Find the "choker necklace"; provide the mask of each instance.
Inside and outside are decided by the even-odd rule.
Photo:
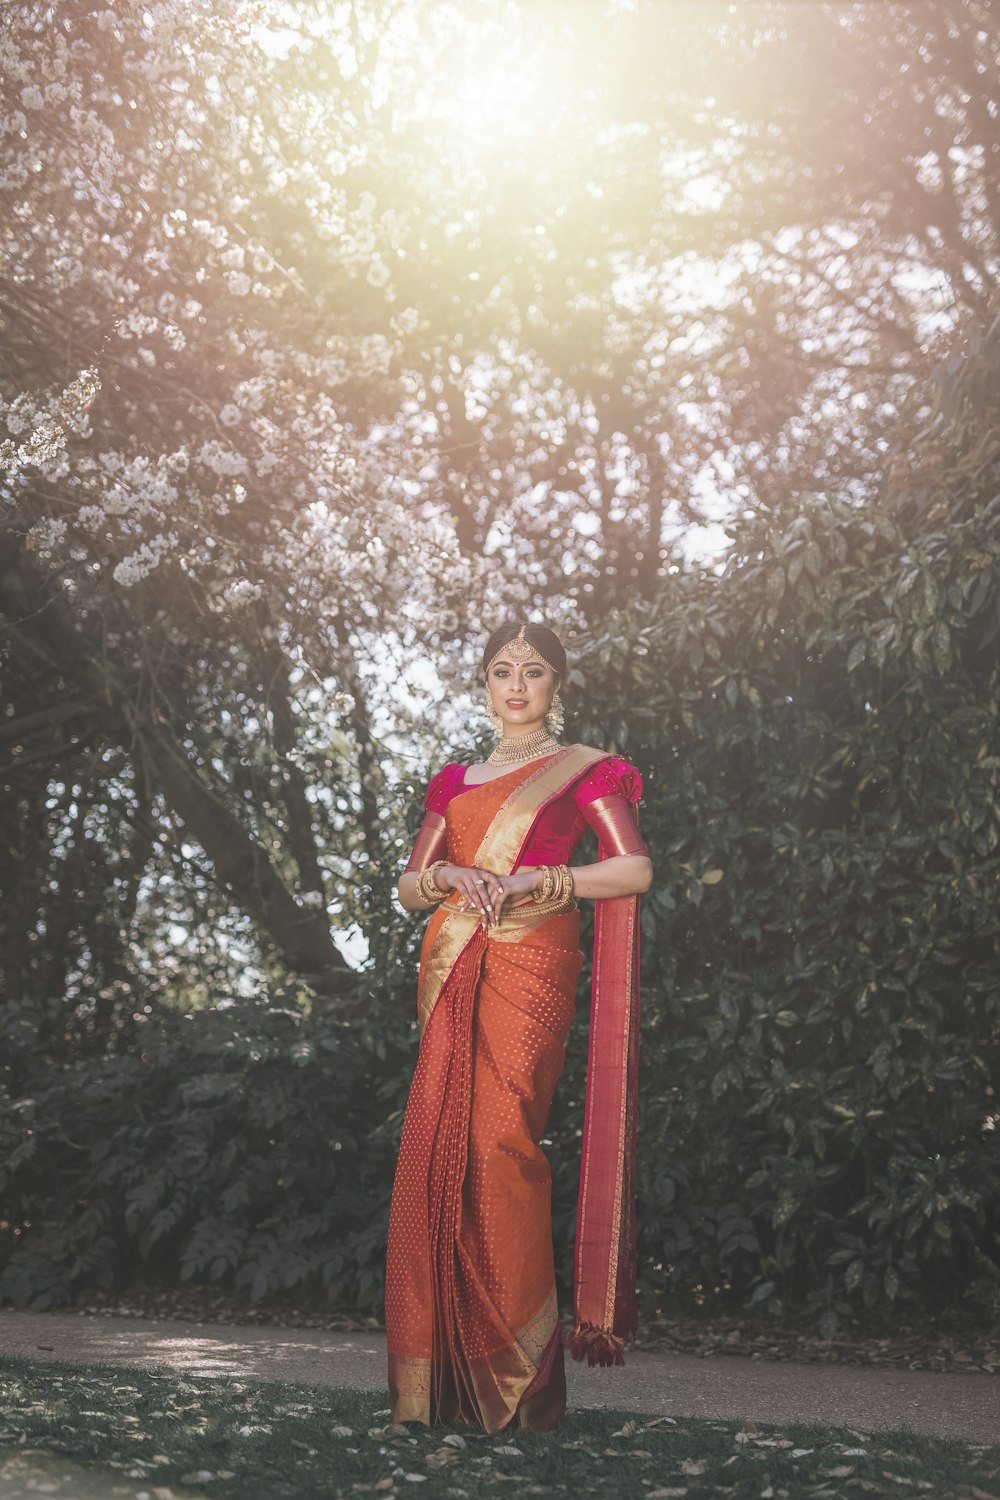
[[[521,762],[561,748],[560,742],[553,737],[543,725],[537,730],[523,735],[503,737],[486,760],[485,765],[503,765]]]

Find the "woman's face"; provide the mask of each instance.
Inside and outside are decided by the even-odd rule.
[[[507,731],[527,732],[543,724],[557,686],[557,675],[547,666],[537,660],[515,663],[506,659],[501,655],[491,666],[487,681],[488,690],[495,710],[500,716]]]

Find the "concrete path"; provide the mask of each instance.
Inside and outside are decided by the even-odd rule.
[[[867,1432],[911,1426],[916,1432],[1000,1444],[1000,1379],[983,1373],[956,1374],[758,1360],[736,1355],[699,1355],[626,1351],[625,1367],[592,1368],[566,1358],[570,1409],[611,1407],[647,1414],[777,1423],[803,1420],[851,1427]],[[137,1365],[162,1364],[188,1375],[245,1377],[348,1386],[385,1392],[386,1344],[384,1332],[350,1333],[60,1313],[31,1313],[0,1310],[0,1351],[36,1359]]]

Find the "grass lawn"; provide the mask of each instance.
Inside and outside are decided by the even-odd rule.
[[[111,1476],[141,1500],[168,1500],[179,1493],[242,1500],[332,1500],[339,1496],[396,1494],[477,1499],[486,1486],[503,1494],[646,1497],[725,1496],[762,1500],[822,1496],[928,1496],[930,1500],[1000,1500],[1000,1447],[925,1437],[908,1430],[880,1434],[808,1424],[774,1426],[630,1415],[620,1411],[575,1411],[553,1432],[488,1436],[466,1427],[391,1426],[384,1393],[230,1378],[181,1378],[173,1370],[100,1364],[71,1365],[0,1355],[0,1457],[19,1450],[64,1457]]]

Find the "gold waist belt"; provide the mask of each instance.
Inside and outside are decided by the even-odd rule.
[[[487,935],[490,940],[516,940],[528,931],[554,915],[579,909],[576,900],[571,897],[544,902],[531,901],[514,907],[504,906],[499,924],[486,926]],[[479,923],[482,919],[473,912],[463,912],[451,906],[450,901],[445,906],[452,917],[465,918],[471,923]]]

